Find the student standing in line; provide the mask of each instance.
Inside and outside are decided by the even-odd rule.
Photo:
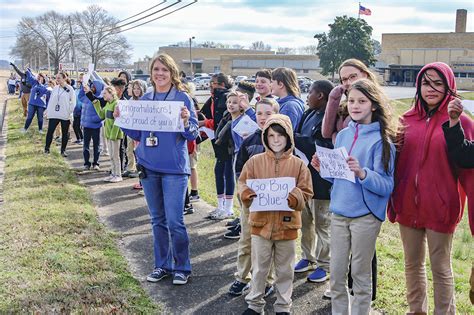
[[[371,261],[375,251],[376,240],[385,217],[387,203],[393,188],[393,174],[395,155],[395,147],[393,143],[396,137],[396,130],[392,123],[388,101],[379,86],[366,79],[362,79],[353,83],[349,89],[348,98],[348,111],[352,120],[347,127],[337,134],[335,148],[345,147],[349,156],[347,160],[349,168],[355,174],[355,182],[343,179],[327,179],[333,182],[331,194],[330,209],[332,213],[331,222],[331,244],[330,275],[332,314],[369,314],[371,306],[372,289],[371,270]],[[350,273],[353,280],[352,288],[354,297],[351,304],[347,284],[349,269],[349,262],[351,266]],[[313,155],[312,166],[319,171],[320,164],[317,155]]]
[[[328,278],[330,259],[330,217],[329,208],[331,184],[327,181],[321,178],[319,174],[313,167],[309,165],[312,179],[314,195],[305,208],[302,213],[301,245],[302,251],[302,259],[296,264],[294,269],[296,273],[305,272],[310,270],[314,270],[306,279],[311,282],[325,282]],[[334,87],[330,81],[324,80],[318,80],[311,85],[308,97],[308,108],[303,115],[301,121],[295,133],[295,147],[300,150],[309,161],[315,152],[315,144],[322,147],[333,148],[331,139],[323,138],[321,132],[322,123],[329,94]]]
[[[20,77],[20,96],[23,109],[23,116],[27,118],[27,112],[29,97],[30,99],[31,85],[27,82],[26,72],[22,72],[17,66],[12,63],[9,64],[14,68],[14,69]]]
[[[82,102],[79,98],[79,96],[80,90],[82,86],[82,82],[84,74],[80,72],[78,80],[76,83],[76,87],[75,91],[76,95],[76,105],[73,112],[73,128],[76,138],[75,144],[82,144],[83,142],[83,133],[81,127]]]
[[[272,90],[272,94],[278,97],[278,102],[280,105],[280,114],[286,115],[290,118],[292,125],[292,129],[295,130],[300,121],[304,111],[304,101],[299,98],[300,94],[300,90],[299,88],[296,74],[294,70],[287,68],[277,68],[272,71],[272,79],[271,84]]]
[[[44,110],[46,109],[50,96],[52,89],[47,87],[44,75],[40,73],[35,77],[32,73],[30,69],[28,68],[25,73],[26,77],[26,81],[31,87],[30,98],[28,102],[28,114],[25,123],[24,128],[20,131],[26,132],[31,124],[34,117],[36,113],[38,124],[38,129],[40,133],[43,133],[43,122]]]
[[[70,121],[76,102],[76,95],[73,88],[66,83],[67,76],[65,73],[61,72],[56,75],[57,84],[53,89],[51,93],[46,111],[47,111],[48,123],[48,128],[44,152],[49,155],[50,151],[50,146],[53,139],[53,134],[58,124],[61,124],[62,139],[61,142],[61,154],[63,157],[67,157],[66,149],[68,140]]]
[[[179,77],[179,70],[174,60],[166,54],[161,54],[152,61],[150,70],[153,87],[153,91],[145,94],[141,100],[160,101],[176,101],[185,103],[180,115],[184,128],[184,132],[155,132],[124,129],[125,134],[140,143],[135,151],[138,163],[137,167],[140,171],[140,176],[150,214],[153,234],[154,252],[155,261],[153,272],[146,277],[148,282],[157,282],[168,276],[173,274],[173,284],[178,285],[186,284],[191,273],[191,266],[189,252],[189,239],[183,219],[183,213],[185,194],[190,173],[189,160],[186,144],[186,140],[194,140],[198,134],[198,125],[191,98],[184,92]],[[114,116],[119,118],[120,114],[117,109]]]
[[[295,177],[295,187],[289,192],[287,200],[289,208],[293,211],[262,211],[250,212],[249,223],[251,227],[252,275],[249,294],[245,298],[249,308],[243,314],[262,314],[265,304],[264,298],[267,278],[271,265],[274,264],[276,273],[275,286],[276,301],[274,305],[275,314],[288,314],[291,308],[294,272],[293,271],[294,259],[296,252],[296,241],[301,224],[301,213],[306,203],[313,195],[310,171],[301,159],[293,155],[294,145],[291,121],[287,115],[275,114],[268,119],[263,130],[263,142],[266,148],[264,153],[253,156],[244,166],[239,179],[239,192],[241,200],[244,206],[249,208],[257,195],[247,184],[247,179],[259,179],[285,177]]]
[[[450,162],[442,125],[448,118],[447,108],[449,103],[457,97],[455,77],[451,68],[446,63],[436,62],[425,65],[417,75],[415,101],[413,107],[402,116],[403,132],[395,171],[395,187],[388,210],[390,221],[399,223],[400,233],[404,249],[406,283],[409,312],[428,313],[427,283],[425,262],[427,245],[432,271],[434,295],[434,314],[456,314],[455,304],[454,285],[451,257],[453,234],[462,216],[464,199],[459,187],[461,186],[467,195],[470,215],[474,209],[474,170],[457,168]],[[474,139],[474,122],[463,113],[459,118],[467,139]]]
[[[235,280],[229,289],[229,294],[237,296],[244,294],[250,287],[251,271],[252,267],[251,258],[251,237],[250,226],[248,221],[249,217],[249,208],[241,204],[240,221],[223,237],[230,238],[239,238],[237,258],[237,271],[235,274]],[[236,178],[238,179],[246,162],[252,157],[265,151],[265,147],[262,140],[262,131],[267,120],[274,114],[278,114],[279,110],[279,105],[274,99],[268,98],[262,98],[255,104],[256,114],[256,118],[259,129],[243,141],[236,158],[235,167]],[[265,290],[265,297],[274,292],[273,283],[274,270],[273,265],[268,275]],[[236,232],[240,229],[241,233]]]

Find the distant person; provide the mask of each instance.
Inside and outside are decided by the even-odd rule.
[[[257,98],[257,102],[258,101],[263,98],[272,98],[271,89],[272,89],[271,84],[272,77],[272,73],[270,69],[264,69],[257,71],[255,78],[255,89],[258,94]]]
[[[302,259],[295,265],[294,272],[299,273],[308,271],[312,271],[307,277],[307,281],[319,283],[326,281],[329,277],[330,261],[330,227],[331,221],[329,209],[331,185],[328,181],[324,180],[316,170],[309,164],[313,186],[313,195],[304,209],[302,213],[301,245],[302,251]],[[332,140],[323,137],[321,133],[322,123],[328,98],[333,86],[332,82],[325,80],[318,80],[311,85],[307,99],[308,108],[304,113],[294,135],[296,148],[302,152],[309,161],[316,151],[315,145],[332,149],[333,147]]]
[[[122,100],[122,98],[127,100],[131,98],[131,94],[128,93],[128,88],[129,84],[132,79],[131,74],[127,71],[124,70],[120,72],[119,71],[118,78],[125,80],[125,86],[123,92],[123,97],[121,97]]]
[[[76,138],[75,144],[83,144],[83,133],[81,127],[82,102],[78,97],[82,86],[82,82],[84,74],[80,73],[75,85],[76,87],[75,94],[76,92],[76,105],[73,112],[73,130],[75,134]]]
[[[14,69],[20,77],[20,87],[21,101],[23,109],[23,116],[27,118],[27,113],[28,103],[30,96],[31,89],[31,85],[27,82],[26,73],[21,71],[17,66],[12,63],[9,64],[14,68]]]
[[[348,127],[340,131],[336,138],[335,148],[344,147],[348,153],[347,161],[349,170],[354,173],[355,183],[345,179],[325,178],[333,183],[329,208],[332,213],[330,235],[330,269],[331,305],[333,314],[369,314],[373,292],[371,262],[375,252],[376,241],[386,214],[387,203],[394,187],[393,174],[396,149],[394,145],[396,130],[392,123],[388,101],[379,86],[367,79],[361,79],[354,82],[348,90],[348,110],[351,120]],[[352,290],[354,295],[352,301],[350,301],[347,283],[349,273],[353,280]],[[315,153],[311,163],[316,170],[320,171],[320,161]]]
[[[9,78],[7,82],[8,88],[8,93],[9,95],[13,95],[15,94],[16,82],[16,76],[12,73],[11,73]]]
[[[271,85],[272,89],[272,95],[278,96],[278,102],[280,105],[280,114],[286,115],[290,118],[292,125],[292,129],[295,130],[300,121],[304,111],[304,101],[300,99],[300,90],[298,84],[296,73],[291,68],[277,68],[272,71],[272,81]]]
[[[434,62],[424,66],[418,74],[416,82],[416,93],[413,107],[402,115],[403,132],[395,168],[395,188],[389,203],[388,212],[390,222],[399,222],[400,234],[404,250],[406,287],[406,297],[410,313],[429,313],[428,306],[426,267],[426,246],[428,250],[432,274],[434,295],[434,314],[456,314],[454,282],[451,258],[453,237],[456,228],[462,217],[465,198],[460,187],[462,187],[468,198],[469,216],[474,215],[474,169],[463,169],[455,166],[448,153],[446,141],[443,132],[443,124],[449,119],[448,112],[449,103],[458,98],[454,73],[446,63]],[[464,131],[466,139],[470,140],[474,139],[474,125],[472,119],[461,113],[459,119]],[[473,227],[471,219],[471,232]]]
[[[294,146],[293,133],[290,120],[287,115],[275,114],[268,119],[263,129],[263,142],[266,148],[265,152],[254,156],[245,163],[239,178],[239,195],[244,207],[250,208],[258,194],[246,184],[248,179],[259,179],[283,177],[290,177],[295,178],[295,186],[288,194],[288,207],[293,211],[260,211],[250,212],[249,223],[251,227],[252,275],[250,286],[250,291],[245,298],[249,308],[242,314],[262,314],[266,303],[264,299],[268,274],[273,263],[276,276],[274,284],[276,298],[274,309],[276,313],[289,313],[291,309],[294,273],[293,272],[294,258],[296,254],[296,241],[301,224],[301,214],[306,202],[313,196],[310,172],[302,160],[293,155]]]
[[[60,72],[55,76],[58,84],[52,90],[46,110],[48,119],[48,127],[44,152],[49,155],[50,151],[50,146],[53,139],[53,134],[59,123],[61,126],[62,137],[61,144],[61,154],[63,157],[67,157],[66,149],[68,140],[70,121],[76,102],[76,96],[74,90],[67,82],[67,74]]]
[[[38,123],[38,127],[39,133],[43,134],[43,124],[44,110],[46,109],[51,93],[52,89],[47,87],[44,75],[40,73],[35,77],[29,68],[25,72],[27,82],[31,87],[30,99],[28,101],[28,112],[24,127],[21,130],[23,133],[27,131],[30,126],[36,113]]]

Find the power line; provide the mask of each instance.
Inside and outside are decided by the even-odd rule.
[[[161,1],[163,2],[158,3],[158,4],[144,10],[134,15],[122,20],[118,21],[117,24],[119,24],[130,19],[139,15],[148,11],[165,3],[166,3],[166,0]]]

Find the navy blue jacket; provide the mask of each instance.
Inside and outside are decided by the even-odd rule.
[[[81,118],[81,127],[96,129],[102,127],[102,121],[95,109],[92,103],[85,94],[82,85],[78,95],[78,100],[82,103]],[[93,85],[95,86],[96,90],[95,96],[99,97],[104,87],[104,83],[98,80],[94,80]]]

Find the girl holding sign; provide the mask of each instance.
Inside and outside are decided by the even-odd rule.
[[[389,219],[393,222],[398,222],[405,255],[405,271],[407,291],[407,300],[410,312],[428,313],[426,268],[425,263],[426,243],[428,247],[433,279],[434,297],[434,314],[455,314],[454,283],[451,262],[451,255],[453,234],[462,216],[464,205],[464,194],[461,185],[468,197],[470,217],[474,208],[474,170],[458,168],[449,158],[448,147],[443,132],[443,124],[448,118],[448,105],[457,103],[456,83],[453,71],[446,63],[436,62],[423,67],[417,76],[415,101],[414,106],[401,117],[404,126],[401,146],[397,160],[395,178],[395,187],[388,210]],[[474,139],[474,123],[465,113],[459,117],[467,139]]]
[[[392,126],[387,101],[378,85],[367,79],[361,79],[351,85],[348,95],[348,111],[352,120],[348,127],[339,132],[336,138],[335,148],[344,147],[349,154],[347,161],[349,168],[354,174],[356,178],[355,183],[344,179],[329,179],[333,184],[330,205],[331,216],[330,273],[331,294],[332,302],[332,314],[350,314],[350,308],[356,314],[368,314],[370,310],[372,291],[371,268],[371,261],[375,251],[375,245],[382,223],[385,219],[385,211],[387,203],[393,188],[393,175],[395,152],[395,148],[392,142],[396,134],[394,126]],[[350,306],[349,301],[349,296],[346,283],[348,279],[349,263],[351,263],[351,273],[353,280],[353,288],[354,298]],[[320,165],[318,157],[314,155],[311,163],[313,167],[319,171]]]
[[[290,211],[279,210],[269,211],[254,211],[250,209],[249,223],[251,227],[251,244],[252,276],[249,294],[245,298],[249,308],[243,314],[258,314],[263,313],[265,302],[264,298],[267,278],[270,267],[274,263],[277,277],[274,284],[277,298],[274,307],[275,312],[290,313],[292,301],[291,297],[293,288],[293,265],[296,252],[296,240],[301,224],[301,213],[306,203],[313,195],[310,171],[301,159],[293,155],[294,146],[293,133],[289,117],[285,115],[275,114],[268,119],[263,129],[263,140],[266,152],[254,156],[246,162],[239,178],[239,193],[244,207],[249,208],[253,202],[260,204],[260,200],[264,199],[267,190],[259,186],[263,191],[256,192],[248,186],[247,180],[258,179],[276,179],[276,183],[279,183],[278,178],[285,177],[295,178],[295,185],[293,189],[289,189],[285,202]]]
[[[173,109],[179,110],[184,128],[183,132],[154,132],[138,130],[123,129],[126,135],[139,143],[135,151],[137,159],[139,173],[151,219],[154,244],[154,271],[146,277],[148,282],[157,282],[168,276],[173,275],[173,284],[179,285],[186,284],[191,273],[191,267],[189,253],[189,239],[183,219],[184,202],[188,179],[190,172],[189,160],[186,141],[195,139],[198,134],[197,120],[191,98],[185,93],[179,78],[179,70],[174,60],[166,54],[161,54],[153,59],[150,70],[153,87],[153,91],[145,94],[141,100],[158,101],[176,101]],[[119,117],[120,113],[117,109],[114,116]]]

